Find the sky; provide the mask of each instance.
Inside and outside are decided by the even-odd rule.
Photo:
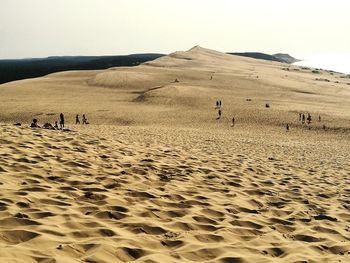
[[[0,58],[19,58],[42,57],[58,55],[112,55],[153,52],[166,54],[179,50],[187,50],[196,45],[225,52],[257,51],[271,54],[281,52],[300,57],[322,54],[335,54],[350,53],[350,15],[349,17],[350,1],[345,0],[208,0],[65,0],[0,0]]]

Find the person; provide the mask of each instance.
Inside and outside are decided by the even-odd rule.
[[[29,126],[32,128],[40,128],[40,127],[37,122],[37,119],[34,118],[32,121],[31,125]]]
[[[76,124],[80,124],[80,121],[78,113],[76,116]]]
[[[219,105],[220,109],[222,105],[221,103],[221,100],[219,100]]]
[[[54,129],[58,130],[58,123],[59,122],[55,121]]]
[[[63,130],[64,128],[64,117],[63,113],[60,113],[60,129]]]
[[[307,121],[309,125],[310,124],[312,120],[311,115],[312,114],[308,113]]]
[[[235,122],[235,118],[233,116],[232,121],[232,128],[234,126]]]
[[[321,122],[321,116],[319,115],[318,121]]]
[[[54,129],[54,128],[51,123],[45,123],[42,128],[45,129]]]
[[[306,123],[305,122],[305,114],[303,112],[302,117],[302,124]]]
[[[302,113],[299,113],[299,121],[301,121],[302,117]]]
[[[219,107],[219,101],[216,101],[216,109],[220,108]]]
[[[88,124],[87,119],[84,113],[82,116],[82,124]]]
[[[289,129],[289,124],[286,124],[286,130],[288,133]]]
[[[218,110],[218,115],[219,115],[217,119],[220,119],[221,117],[221,112],[222,114],[221,109]]]

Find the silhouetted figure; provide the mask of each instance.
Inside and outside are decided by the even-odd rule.
[[[34,118],[32,121],[31,125],[29,126],[32,128],[40,128],[40,127],[37,122],[37,119]]]
[[[88,124],[87,119],[84,113],[82,116],[82,124],[85,125],[83,124],[87,125]]]
[[[290,128],[288,123],[287,125],[286,123],[286,131],[288,132]]]
[[[220,99],[219,102],[219,106],[221,109],[222,104]]]
[[[58,122],[56,120],[55,123],[54,128],[58,130]]]
[[[311,123],[312,119],[311,115],[308,113],[307,121],[309,125]]]
[[[303,112],[302,117],[302,124],[306,123],[305,122],[305,114]]]
[[[219,107],[219,101],[216,101],[216,109],[220,108]]]
[[[303,120],[302,119],[302,113],[299,113],[299,121]]]
[[[76,124],[80,124],[80,121],[78,113],[76,116]]]
[[[211,81],[213,78],[213,76],[211,76],[210,79]]]
[[[321,119],[321,116],[319,115],[318,120],[320,123]]]
[[[65,120],[64,122],[64,117],[63,113],[60,113],[60,129],[63,130],[64,128],[64,124]]]
[[[221,109],[218,110],[218,115],[217,119],[220,119],[221,117],[221,113],[222,115]]]
[[[232,121],[232,128],[234,126],[235,122],[235,118],[233,116]]]

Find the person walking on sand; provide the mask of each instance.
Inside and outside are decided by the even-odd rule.
[[[305,122],[305,114],[303,112],[302,117],[302,124],[306,123]]]
[[[221,113],[222,115],[221,109],[218,110],[218,115],[217,119],[220,119],[221,117]]]
[[[64,122],[64,117],[63,113],[60,113],[60,129],[63,130],[64,128],[64,124],[65,120]]]
[[[235,122],[235,118],[233,116],[232,121],[232,128],[234,126]]]
[[[85,125],[83,124],[87,125],[88,124],[87,119],[84,113],[82,116],[82,124]]]
[[[289,132],[289,128],[290,130],[289,124],[286,124],[286,131]]]
[[[76,124],[80,124],[80,121],[78,113],[76,116]]]

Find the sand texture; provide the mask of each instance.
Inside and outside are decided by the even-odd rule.
[[[143,262],[147,263],[196,262],[244,263],[255,262],[350,262],[350,78],[344,74],[228,55],[196,46],[187,52],[177,52],[133,68],[114,68],[107,70],[62,72],[35,79],[31,79],[0,85],[0,262]],[[37,118],[40,124],[57,120],[60,112],[65,113],[68,132],[29,128],[31,118]],[[86,113],[90,125],[74,125],[75,115]],[[311,124],[302,124],[298,119],[298,112],[310,113],[313,118]],[[222,101],[222,115],[219,120],[215,103],[218,99]],[[20,121],[23,126],[13,126]],[[236,121],[232,127],[232,116]],[[286,131],[287,122],[291,130]]]

